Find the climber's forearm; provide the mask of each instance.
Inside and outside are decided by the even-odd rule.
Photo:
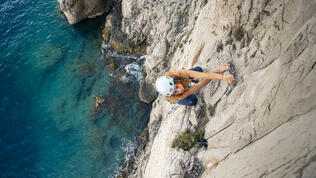
[[[203,87],[209,83],[210,83],[211,80],[209,79],[205,79],[203,80],[189,88],[188,90],[184,92],[183,97],[184,98],[185,98],[190,95],[193,94]]]
[[[221,72],[219,68],[214,69],[212,72],[215,73],[221,73]]]
[[[175,72],[179,75],[185,75],[192,78],[197,78],[213,80],[221,80],[223,77],[224,76],[213,72],[200,72],[189,70],[180,70]]]

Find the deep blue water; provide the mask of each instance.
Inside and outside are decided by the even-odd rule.
[[[132,77],[131,81],[135,81],[132,75],[142,70],[133,68],[136,60],[141,61],[139,58],[127,56],[119,56],[105,48],[101,38],[101,27],[104,21],[104,17],[86,21],[74,26],[69,25],[63,16],[58,11],[58,0],[1,0],[0,5],[0,161],[0,177],[112,177],[117,170],[124,153],[132,150],[135,146],[135,138],[147,124],[150,107],[141,103],[137,99],[137,84],[125,80]],[[105,105],[95,112],[95,96],[101,96],[105,98]],[[108,64],[114,61],[120,71],[111,71]],[[124,66],[129,62],[135,62],[130,65]]]

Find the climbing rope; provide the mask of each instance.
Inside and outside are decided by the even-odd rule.
[[[179,106],[179,104],[177,104],[169,110],[165,117],[166,118],[172,113],[175,111],[176,111],[176,110]]]

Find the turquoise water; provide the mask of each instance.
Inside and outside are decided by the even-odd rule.
[[[75,26],[69,25],[65,19],[58,11],[58,0],[2,0],[0,4],[0,133],[0,177],[111,177],[119,170],[119,166],[125,154],[133,154],[136,143],[135,139],[148,122],[150,106],[140,103],[137,99],[137,84],[136,79],[142,70],[140,66],[144,59],[131,56],[120,56],[109,50],[102,42],[100,32],[105,17],[85,21]],[[95,96],[102,96],[106,100],[99,110],[95,111]],[[110,69],[108,64],[113,62],[118,68],[115,72]]]

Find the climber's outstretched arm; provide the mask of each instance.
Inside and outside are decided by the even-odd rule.
[[[187,76],[192,78],[196,78],[212,80],[223,80],[228,83],[235,83],[235,79],[233,75],[223,75],[212,72],[199,72],[190,70],[186,70],[184,69],[182,70],[174,71],[174,74],[182,76]]]

